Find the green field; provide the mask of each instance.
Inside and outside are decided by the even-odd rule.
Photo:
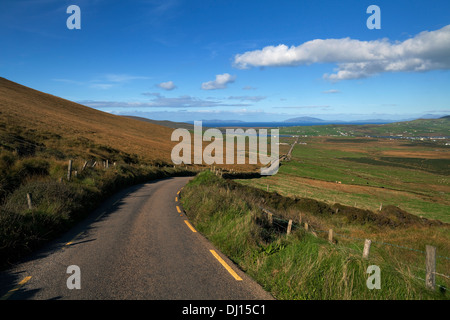
[[[399,122],[386,124],[374,125],[319,125],[309,126],[287,127],[280,127],[280,134],[306,135],[311,136],[352,136],[356,137],[367,136],[391,136],[414,137],[437,137],[441,136],[450,137],[450,118],[449,116],[438,119],[420,119],[412,121]]]
[[[308,197],[332,203],[338,203],[376,211],[381,205],[395,205],[413,214],[450,223],[449,207],[450,203],[450,146],[446,146],[440,142],[407,142],[399,140],[360,138],[309,137],[300,139],[301,144],[294,146],[291,160],[282,163],[277,175],[256,179],[241,179],[240,183],[253,186],[278,192],[283,195]]]
[[[385,207],[380,214],[332,205],[302,198],[292,199],[223,179],[207,171],[200,174],[185,187],[181,194],[181,201],[188,217],[194,226],[242,269],[258,282],[277,299],[302,300],[387,299],[392,300],[421,299],[448,299],[448,279],[442,275],[436,278],[439,290],[434,291],[426,290],[424,284],[425,273],[424,256],[425,244],[437,247],[438,256],[436,268],[438,273],[448,275],[450,246],[449,226],[417,218],[393,207]],[[381,268],[381,290],[369,290],[366,285],[368,265],[376,265]],[[370,257],[367,261],[361,257],[365,238],[373,240]],[[276,213],[272,224],[268,223],[267,216],[260,209],[261,204]],[[327,234],[321,231],[334,229],[336,236],[332,245],[327,240]],[[297,220],[301,212],[303,221],[309,223],[309,231],[305,231]],[[286,235],[287,219],[294,219],[291,235]],[[334,213],[336,208],[340,208],[339,213]]]

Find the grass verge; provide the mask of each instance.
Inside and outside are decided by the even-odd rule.
[[[446,252],[446,235],[448,226],[437,223],[425,223],[408,216],[411,220],[387,213],[382,219],[375,218],[367,212],[360,213],[356,207],[353,213],[359,219],[351,219],[352,215],[335,215],[328,205],[311,199],[288,199],[274,193],[268,193],[219,178],[206,170],[201,173],[183,189],[181,201],[188,216],[198,231],[203,234],[243,270],[259,283],[277,299],[293,300],[300,299],[332,300],[355,299],[393,299],[397,300],[418,299],[448,299],[448,293],[443,290],[430,291],[425,288],[421,272],[412,268],[415,257],[410,257],[411,252],[397,252],[390,246],[375,246],[369,260],[362,259],[362,244],[354,240],[339,239],[339,244],[331,244],[326,239],[314,235],[297,226],[288,237],[282,219],[270,226],[261,213],[260,203],[283,212],[285,218],[297,216],[300,206],[308,206],[310,210],[303,210],[304,218],[311,222],[311,226],[348,226],[345,231],[347,235],[356,234],[363,236],[367,234],[395,234],[416,238],[415,243],[430,241],[424,235],[439,234],[444,238],[435,237],[439,252]],[[366,284],[369,276],[366,269],[371,265],[378,265],[381,271],[381,289],[369,290]],[[449,283],[438,282],[444,287]],[[444,268],[448,268],[448,263],[444,262]],[[395,220],[402,219],[402,224]]]
[[[148,181],[171,176],[193,175],[194,173],[183,168],[149,166],[121,163],[109,168],[88,167],[81,171],[69,181],[59,178],[62,172],[66,172],[67,168],[62,161],[30,158],[18,160],[5,170],[3,177],[4,185],[4,197],[0,207],[0,268],[5,268],[25,255],[30,253],[69,229],[76,223],[85,217],[110,196],[121,189],[136,184]],[[27,192],[32,195],[32,209],[28,209],[27,198]]]

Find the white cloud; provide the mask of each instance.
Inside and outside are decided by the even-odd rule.
[[[90,80],[76,81],[78,80],[55,78],[57,79],[51,79],[54,81],[71,84],[74,84],[89,87],[89,88],[107,90],[130,82],[134,80],[144,80],[149,79],[149,77],[141,76],[137,76],[125,74],[104,74],[94,78]]]
[[[115,85],[114,84],[104,83],[94,83],[96,84],[92,84],[91,83],[90,88],[99,89],[101,89],[106,90],[111,88]]]
[[[158,93],[151,93],[147,92],[142,94],[152,98],[148,101],[136,101],[132,102],[116,101],[104,101],[88,100],[78,101],[78,103],[94,108],[104,109],[107,108],[108,110],[115,109],[119,109],[136,108],[140,109],[159,108],[187,108],[191,109],[196,108],[230,107],[246,107],[250,104],[242,103],[226,103],[222,101],[213,99],[203,99],[186,95],[171,98],[163,96]]]
[[[158,84],[157,86],[162,89],[170,91],[171,90],[175,89],[176,87],[173,81],[169,81],[167,82],[163,82]]]
[[[149,79],[148,77],[140,76],[136,76],[125,74],[107,74],[101,77],[107,81],[115,83],[123,83],[128,82],[134,80],[138,80]]]
[[[231,100],[249,101],[258,102],[267,98],[266,96],[231,96],[227,98]]]
[[[272,108],[279,109],[319,109],[326,110],[332,107],[327,105],[323,106],[318,105],[316,106],[292,106],[278,107],[274,107]]]
[[[229,83],[233,83],[235,81],[236,77],[237,76],[232,76],[227,73],[223,73],[225,74],[216,75],[216,79],[214,81],[204,82],[201,87],[204,90],[209,90],[222,89],[226,88]]]
[[[323,93],[328,94],[334,94],[339,93],[342,91],[335,89],[331,89],[329,90],[323,91]]]
[[[260,50],[250,51],[234,56],[234,66],[238,68],[288,66],[309,65],[315,63],[335,63],[339,66],[334,74],[325,74],[324,78],[334,81],[363,78],[384,72],[421,72],[440,69],[450,69],[450,24],[436,31],[424,31],[411,38],[401,42],[391,42],[387,39],[368,41],[362,41],[348,38],[336,39],[317,39],[306,42],[298,46],[289,47],[283,44],[276,46],[267,46]]]

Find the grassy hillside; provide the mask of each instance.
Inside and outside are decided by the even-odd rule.
[[[119,153],[155,163],[170,162],[170,153],[175,143],[169,140],[173,129],[158,125],[118,116],[103,112],[54,96],[34,90],[10,81],[0,77],[0,135],[4,148],[11,144],[13,149],[23,140],[23,148],[33,146],[39,150],[49,149],[47,151],[57,150],[65,155],[75,156],[79,154],[102,158],[108,154]],[[103,148],[95,148],[99,144]]]
[[[378,212],[339,205],[333,205],[308,198],[298,197],[292,198],[284,197],[279,194],[241,185],[233,181],[221,179],[208,172],[203,172],[188,184],[181,193],[181,201],[188,216],[198,231],[205,235],[223,252],[278,299],[322,300],[363,299],[401,300],[410,299],[448,299],[448,277],[450,248],[449,225],[416,217],[394,206],[389,206]],[[436,246],[438,254],[436,283],[440,286],[435,292],[425,289],[425,258],[424,253],[426,244]],[[366,284],[368,278],[367,269],[369,265],[377,265],[381,272],[381,289],[369,290]],[[373,240],[369,260],[361,258],[365,239]],[[279,215],[270,226],[266,215],[261,212],[260,205]],[[334,244],[328,243],[327,232],[330,228],[335,231]],[[288,218],[294,221],[291,234],[286,236]],[[308,232],[299,223],[299,213],[303,221],[309,224]]]
[[[19,85],[0,77],[0,267],[4,267],[70,228],[73,224],[84,217],[111,194],[127,186],[153,179],[176,175],[193,174],[189,170],[178,167],[174,168],[169,156],[174,143],[170,141],[171,128],[108,114],[47,94]],[[69,181],[67,175],[69,160],[72,160],[72,176]],[[32,194],[32,209],[27,206],[27,194]],[[107,160],[109,167],[105,166]]]
[[[195,125],[181,122],[176,122],[165,120],[154,120],[146,118],[134,116],[126,116],[126,115],[122,117],[138,120],[155,124],[163,126],[174,129],[181,128],[187,129],[190,130],[194,130],[194,126]],[[204,130],[207,127],[203,127]]]

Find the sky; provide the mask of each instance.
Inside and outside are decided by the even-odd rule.
[[[330,120],[354,120],[377,119],[403,120],[429,115],[450,115],[450,1],[323,0],[144,0],[126,1],[104,0],[0,0],[0,76],[38,90],[114,114],[139,116],[159,120],[186,121],[202,120],[281,121],[292,118],[306,116]],[[79,29],[69,29],[68,24],[76,22],[73,11],[66,12],[71,4],[80,8]],[[378,20],[374,11],[366,11],[371,4],[380,8]],[[379,22],[379,29],[367,27],[370,23]]]

